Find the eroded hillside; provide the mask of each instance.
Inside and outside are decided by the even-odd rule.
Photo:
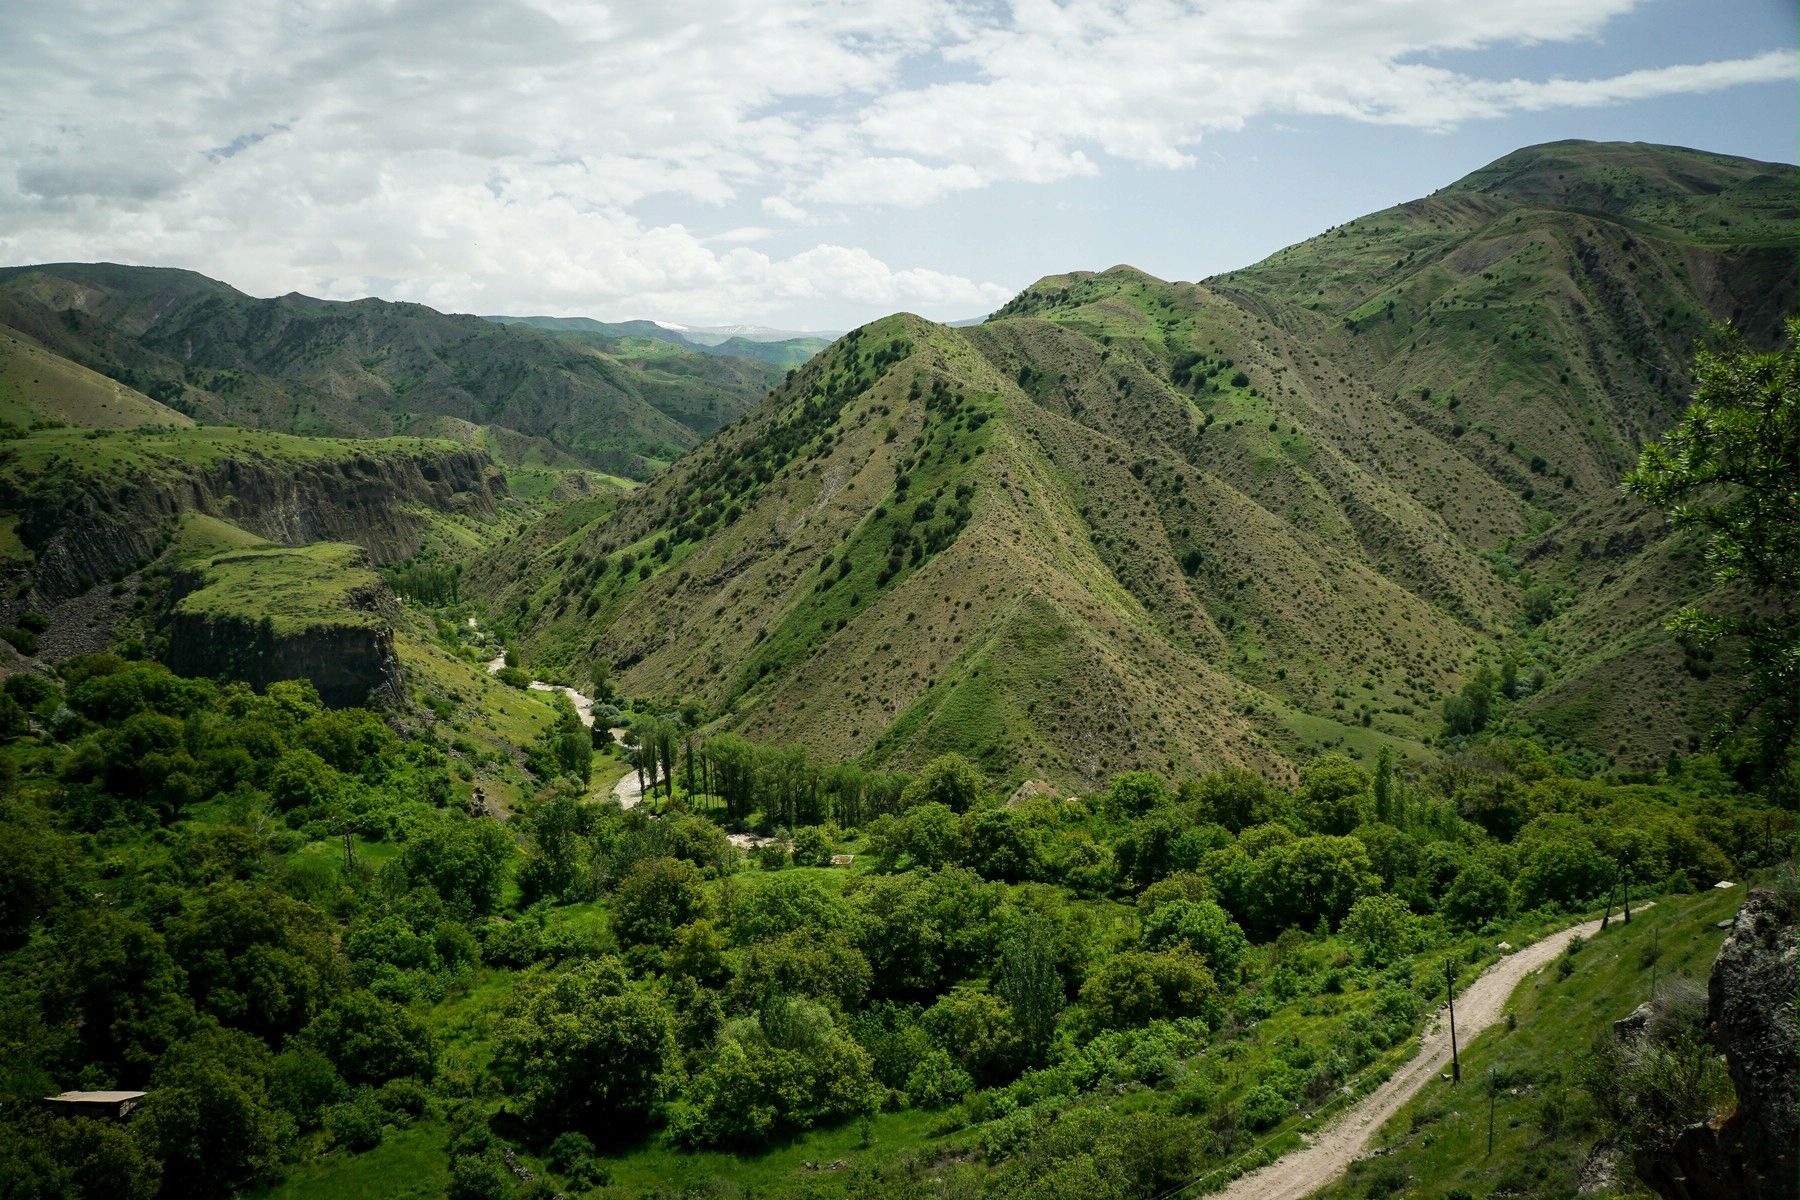
[[[953,330],[901,315],[853,332],[799,371],[758,408],[600,521],[550,523],[499,548],[481,571],[496,615],[537,659],[569,668],[605,663],[628,693],[704,700],[728,726],[835,755],[909,764],[954,747],[998,774],[1092,781],[1130,765],[1169,771],[1241,763],[1277,776],[1318,747],[1417,746],[1437,732],[1441,703],[1477,665],[1511,666],[1520,718],[1625,759],[1662,756],[1721,685],[1686,672],[1660,621],[1704,585],[1693,555],[1645,511],[1618,499],[1619,474],[1685,402],[1687,356],[1713,320],[1735,320],[1752,340],[1772,340],[1775,314],[1792,309],[1794,253],[1775,233],[1793,207],[1792,169],[1658,148],[1561,145],[1520,152],[1432,198],[1354,222],[1245,271],[1201,284],[1167,283],[1126,267],[1040,280],[980,327]],[[1628,662],[1631,687],[1598,712],[1591,697]]]

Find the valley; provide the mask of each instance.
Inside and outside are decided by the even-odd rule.
[[[894,313],[829,338],[773,328],[441,313],[417,304],[255,297],[186,270],[75,263],[0,268],[0,1196],[710,1200],[1170,1200],[1177,1196],[1655,1196],[1667,1178],[1776,1179],[1793,1158],[1753,1132],[1792,1124],[1761,1068],[1790,1075],[1794,936],[1792,646],[1794,516],[1795,167],[1641,143],[1558,142],[1519,150],[1427,196],[1342,224],[1247,267],[1189,283],[1122,266],[1043,277],[973,324]],[[142,1091],[129,1120],[61,1115],[46,1096]]]

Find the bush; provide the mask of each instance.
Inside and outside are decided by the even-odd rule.
[[[1276,1125],[1292,1111],[1293,1105],[1280,1091],[1267,1084],[1261,1084],[1251,1090],[1245,1097],[1240,1107],[1240,1117],[1244,1124],[1254,1131],[1262,1132]]]
[[[362,1152],[378,1146],[383,1138],[383,1115],[371,1091],[363,1090],[354,1100],[330,1106],[324,1113],[324,1127],[334,1143],[345,1147],[353,1152]]]

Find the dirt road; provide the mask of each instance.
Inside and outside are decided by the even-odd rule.
[[[583,725],[590,728],[594,725],[593,702],[591,698],[571,687],[561,686],[538,680],[531,680],[528,685],[530,690],[548,692],[561,692],[570,699]],[[504,653],[487,662],[487,668],[490,674],[499,672],[505,665]]]
[[[1301,1200],[1341,1176],[1368,1147],[1381,1126],[1432,1079],[1448,1069],[1451,1060],[1450,1033],[1442,1005],[1421,1036],[1421,1052],[1365,1098],[1313,1136],[1307,1146],[1234,1181],[1226,1190],[1211,1194],[1224,1200]],[[1600,928],[1598,919],[1571,926],[1517,951],[1493,965],[1456,997],[1456,1032],[1459,1047],[1501,1019],[1511,991],[1531,973],[1551,963],[1563,951],[1572,936],[1592,937]]]

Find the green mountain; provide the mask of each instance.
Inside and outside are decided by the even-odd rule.
[[[717,356],[754,359],[786,368],[799,365],[829,344],[833,338],[746,326],[714,330],[682,330],[645,320],[605,322],[583,317],[515,316],[488,316],[483,319],[504,325],[523,326],[585,342],[605,349],[637,339],[647,339]],[[734,329],[748,329],[757,336],[730,332]]]
[[[569,670],[604,661],[628,694],[703,700],[730,728],[834,756],[913,765],[949,748],[971,753],[995,776],[1090,783],[1132,765],[1172,772],[1239,763],[1281,776],[1320,747],[1416,749],[1439,730],[1442,703],[1485,664],[1505,674],[1510,720],[1624,764],[1658,760],[1719,706],[1724,682],[1687,671],[1661,620],[1706,585],[1698,556],[1616,486],[1638,448],[1681,410],[1690,352],[1714,320],[1733,320],[1753,342],[1772,344],[1795,299],[1795,169],[1663,147],[1562,143],[1515,153],[1432,196],[1347,224],[1241,271],[1196,284],[1163,282],[1128,267],[1042,279],[978,327],[952,329],[900,314],[851,333],[795,373],[762,404],[603,519],[573,532],[560,521],[506,543],[476,572],[529,656]]]
[[[373,299],[336,303],[298,295],[259,300],[189,271],[96,264],[56,264],[0,270],[0,324],[47,350],[205,423],[238,425],[311,435],[373,437],[417,432],[419,424],[444,417],[548,442],[588,466],[635,478],[643,478],[737,417],[779,378],[782,366],[759,358],[703,353],[680,344],[602,338],[589,342]]]

